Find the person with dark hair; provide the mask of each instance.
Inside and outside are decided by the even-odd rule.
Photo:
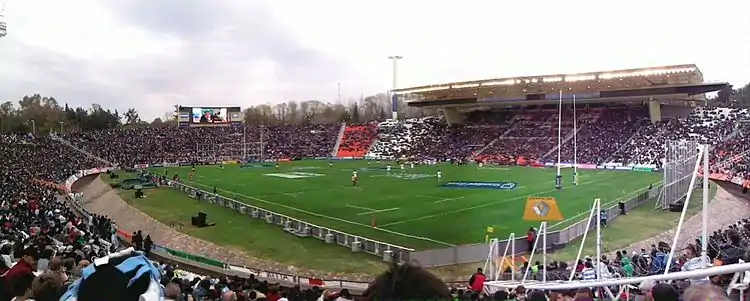
[[[150,255],[151,250],[153,246],[153,242],[150,236],[150,234],[148,234],[144,240],[143,245],[143,250],[146,256],[149,257]]]
[[[654,301],[679,301],[679,294],[675,288],[671,285],[664,283],[659,283],[654,286],[651,290],[651,295]]]
[[[479,293],[481,293],[483,289],[484,283],[486,279],[485,273],[484,275],[483,272],[482,268],[478,268],[476,272],[471,277],[469,281],[469,286],[472,291]]]
[[[441,280],[432,274],[420,267],[409,264],[402,264],[392,263],[389,269],[375,278],[362,295],[371,300],[451,300],[450,292],[446,284]]]
[[[14,290],[18,280],[31,274],[32,280],[34,276],[33,272],[36,270],[36,266],[39,259],[39,253],[37,249],[33,247],[28,247],[23,251],[23,255],[13,267],[5,273],[2,279],[4,288],[6,292],[19,293]],[[17,296],[22,296],[24,292],[22,292]],[[30,288],[30,281],[29,286]]]

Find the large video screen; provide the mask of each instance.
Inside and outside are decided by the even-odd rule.
[[[230,122],[227,112],[227,108],[210,108],[192,107],[191,123],[197,124],[221,124]]]

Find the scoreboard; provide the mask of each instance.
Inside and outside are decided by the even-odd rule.
[[[193,127],[216,126],[225,126],[240,125],[243,120],[242,112],[240,107],[201,106],[193,106],[191,107],[177,106],[177,119],[179,127]]]

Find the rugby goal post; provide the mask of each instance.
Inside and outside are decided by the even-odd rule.
[[[202,162],[237,161],[243,162],[252,161],[259,162],[263,160],[263,146],[261,142],[250,142],[246,143],[233,143],[207,144],[196,143],[196,162]]]

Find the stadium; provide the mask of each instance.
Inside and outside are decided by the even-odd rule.
[[[747,242],[746,195],[750,182],[748,160],[749,110],[707,106],[706,93],[724,90],[725,83],[705,83],[697,65],[676,66],[468,81],[393,90],[393,119],[355,122],[248,125],[240,106],[176,106],[173,125],[165,127],[128,127],[91,131],[59,130],[37,135],[35,120],[33,133],[3,134],[3,161],[12,163],[2,175],[3,191],[38,196],[49,203],[28,202],[14,199],[13,210],[65,212],[67,221],[89,221],[84,235],[90,248],[106,250],[122,244],[146,249],[153,259],[173,263],[196,275],[254,276],[286,285],[320,286],[362,293],[387,262],[407,262],[429,268],[450,285],[461,287],[469,271],[483,266],[489,275],[487,292],[519,285],[520,274],[538,289],[572,289],[603,285],[571,281],[586,278],[574,268],[583,255],[594,255],[596,264],[607,262],[608,273],[597,276],[623,288],[650,275],[685,279],[697,275],[684,273],[728,274],[749,269],[728,256],[726,245]],[[701,237],[705,255],[727,264],[704,270],[681,272],[670,260]],[[35,214],[20,214],[9,222],[26,225],[9,231],[32,233],[50,230],[65,238],[70,228],[46,227]],[[399,119],[400,100],[413,108],[437,109],[438,115]],[[666,267],[646,255],[654,243],[653,254],[670,254]],[[712,198],[710,224],[698,214]],[[620,260],[632,252],[640,254],[634,268]],[[541,251],[545,264],[540,270],[538,260]],[[548,280],[567,280],[550,286]],[[57,200],[54,189],[65,197]],[[148,235],[147,248],[141,235]]]

